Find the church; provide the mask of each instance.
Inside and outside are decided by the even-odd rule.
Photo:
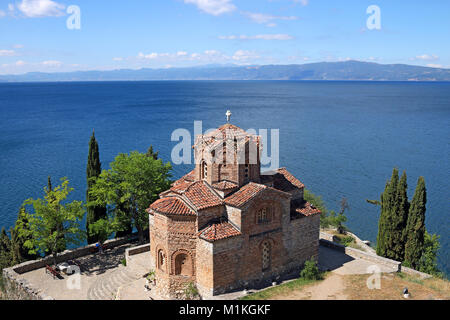
[[[254,286],[269,284],[290,275],[297,275],[306,260],[318,258],[320,211],[304,200],[303,194],[305,186],[285,168],[261,173],[260,156],[262,148],[260,137],[249,133],[238,127],[228,123],[210,133],[197,136],[193,145],[196,168],[172,184],[170,189],[160,194],[160,199],[151,204],[147,210],[149,214],[151,263],[155,270],[155,293],[163,299],[183,299],[187,285],[195,285],[200,295],[204,298]]]

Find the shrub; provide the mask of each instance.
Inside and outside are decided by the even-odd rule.
[[[349,246],[352,242],[353,244],[354,240],[352,236],[347,236],[340,238],[339,241],[342,245],[347,246]]]
[[[151,282],[153,282],[155,279],[155,275],[156,275],[154,270],[150,270],[150,272],[146,275],[146,279]]]
[[[317,262],[313,259],[312,259],[305,262],[303,270],[300,273],[300,277],[306,280],[321,280],[323,277],[322,273],[319,270],[317,266]]]
[[[185,289],[184,292],[187,299],[190,300],[197,298],[200,296],[198,290],[193,282],[191,282],[187,284]]]
[[[122,259],[121,262],[123,266],[126,266],[126,259]]]

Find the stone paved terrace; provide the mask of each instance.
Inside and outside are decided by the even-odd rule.
[[[140,300],[159,299],[150,292],[144,289],[147,280],[143,277],[153,268],[150,264],[150,252],[144,252],[130,256],[126,268],[121,262],[125,255],[125,249],[135,246],[135,244],[126,244],[107,251],[102,254],[94,254],[76,259],[82,265],[81,276],[81,284],[80,289],[68,289],[67,284],[74,277],[65,275],[63,280],[53,279],[51,275],[47,274],[43,268],[22,274],[21,277],[27,280],[35,287],[58,300]],[[367,269],[371,266],[377,265],[383,273],[395,272],[392,268],[363,259],[352,257],[338,250],[321,245],[319,249],[319,267],[324,270],[328,270],[339,275],[372,273]],[[237,291],[212,297],[216,300],[225,300],[236,299],[245,295],[245,291]],[[256,292],[265,288],[249,288],[248,293]]]
[[[69,276],[64,274],[64,279],[55,279],[42,268],[25,273],[20,276],[29,282],[35,288],[58,300],[115,300],[120,287],[131,283],[143,277],[151,269],[148,264],[150,260],[148,252],[140,254],[139,257],[133,257],[133,263],[126,267],[122,265],[122,261],[125,257],[125,249],[133,246],[136,244],[126,244],[121,246],[108,250],[101,254],[97,253],[75,259],[81,266],[80,283],[79,289],[69,289],[71,285],[76,283],[76,275]]]

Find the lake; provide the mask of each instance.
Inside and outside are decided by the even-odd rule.
[[[55,186],[59,178],[67,176],[75,189],[70,199],[85,200],[86,182],[85,176],[89,139],[94,128],[104,170],[118,153],[136,150],[143,152],[152,144],[165,161],[169,161],[172,149],[178,143],[170,141],[174,129],[185,128],[193,134],[195,120],[203,121],[203,130],[220,126],[226,122],[225,112],[229,108],[232,112],[231,123],[246,129],[280,129],[280,166],[285,167],[298,178],[313,192],[322,196],[329,209],[338,210],[341,198],[346,197],[350,206],[346,225],[360,237],[375,242],[380,208],[366,203],[366,199],[378,199],[394,167],[407,171],[410,200],[419,176],[425,176],[428,194],[426,225],[429,232],[441,234],[440,267],[450,275],[449,203],[450,195],[450,83],[385,82],[215,81],[157,81],[151,82],[0,83],[0,207],[0,226],[13,226],[20,204],[29,197],[41,197],[49,174]],[[192,169],[192,165],[174,165],[174,179]]]

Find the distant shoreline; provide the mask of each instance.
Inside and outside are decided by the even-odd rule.
[[[380,82],[391,81],[396,82],[400,81],[411,82],[450,82],[450,69],[438,68],[401,64],[381,64],[369,62],[351,61],[343,62],[323,62],[304,64],[280,65],[250,65],[246,66],[236,65],[211,65],[191,67],[156,69],[147,68],[135,69],[119,69],[104,71],[97,70],[49,73],[41,72],[32,72],[16,75],[0,75],[0,82],[63,82],[86,81],[375,81]]]

